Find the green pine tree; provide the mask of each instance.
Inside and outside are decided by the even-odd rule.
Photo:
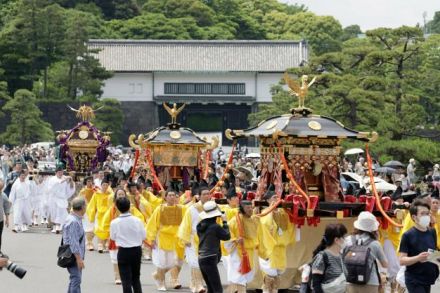
[[[16,91],[13,98],[8,101],[3,108],[5,111],[9,112],[11,119],[6,129],[6,131],[1,137],[3,142],[12,145],[20,145],[27,144],[39,141],[52,141],[54,138],[54,134],[50,124],[41,118],[42,113],[36,105],[36,98],[34,94],[29,91],[21,88],[20,90]]]

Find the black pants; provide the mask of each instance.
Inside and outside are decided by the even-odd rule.
[[[139,247],[125,248],[119,248],[117,257],[119,270],[123,289],[123,293],[142,293],[142,290],[140,280],[140,272],[141,264],[142,250],[140,246]]]
[[[423,285],[417,284],[407,283],[405,284],[409,293],[430,293],[431,291],[431,285]]]
[[[200,269],[207,287],[207,293],[222,293],[223,291],[220,276],[217,265],[218,265],[218,255],[211,256],[198,259]]]
[[[2,236],[4,224],[4,221],[1,221],[0,224],[0,251],[1,253],[2,240]],[[1,193],[0,195],[1,197]]]

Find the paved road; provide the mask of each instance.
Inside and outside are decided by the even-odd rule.
[[[56,264],[56,252],[61,240],[61,235],[50,234],[48,230],[41,228],[33,228],[30,232],[14,234],[10,229],[5,229],[3,237],[3,252],[9,255],[13,261],[29,271],[24,279],[20,280],[5,270],[0,273],[0,292],[19,293],[55,293],[66,292],[66,287],[68,283],[68,275],[65,269],[59,268]],[[99,254],[96,252],[87,252],[85,261],[86,267],[83,276],[83,281],[82,292],[104,293],[120,293],[122,290],[120,286],[114,285],[112,265],[108,254]],[[154,270],[154,266],[149,262],[142,264],[141,279],[143,292],[157,292],[151,275]],[[189,280],[189,273],[188,266],[184,265],[181,275],[181,280],[184,288],[180,290],[168,290],[172,292],[191,292],[188,288]],[[438,282],[431,292],[440,292],[440,285]],[[226,280],[223,268],[220,264],[219,268],[222,276],[222,280]]]
[[[68,283],[68,275],[65,269],[59,268],[56,264],[56,252],[61,240],[61,235],[56,235],[49,233],[46,229],[38,228],[25,233],[12,233],[9,228],[4,231],[2,248],[3,252],[7,254],[18,264],[29,271],[22,281],[6,271],[0,272],[0,292],[21,293],[55,293],[66,292],[66,287]],[[114,285],[113,270],[108,254],[99,254],[96,252],[87,252],[85,263],[86,268],[83,274],[83,282],[82,291],[86,293],[90,292],[99,293],[103,292],[110,293],[122,292],[121,287]],[[155,292],[155,286],[151,275],[154,270],[154,266],[149,262],[142,265],[141,278],[143,292]],[[188,288],[189,282],[189,270],[185,264],[181,274],[181,278],[184,288],[180,290],[171,290],[169,291],[190,292]]]

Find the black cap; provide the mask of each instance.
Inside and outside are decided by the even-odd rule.
[[[93,177],[89,176],[85,177],[83,181],[83,185],[86,185],[88,180],[91,180],[93,183]]]
[[[201,181],[200,179],[199,188],[205,187],[203,188],[208,188],[208,184],[206,180],[202,179]]]
[[[227,193],[226,196],[227,199],[230,199],[234,197],[235,197],[239,196],[237,195],[235,186],[233,186],[229,188]]]
[[[136,187],[137,187],[136,183],[130,181],[130,182],[127,183],[127,188]]]
[[[266,200],[268,200],[273,197],[276,193],[275,192],[275,186],[272,184],[271,183],[266,192],[267,193],[265,193],[263,198]]]
[[[193,183],[192,181],[191,188],[191,192],[192,196],[200,194],[199,193],[199,185],[195,180]]]
[[[440,199],[440,193],[438,188],[435,188],[431,194],[431,198],[436,199]]]

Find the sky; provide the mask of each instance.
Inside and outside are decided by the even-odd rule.
[[[336,18],[340,22],[343,27],[354,24],[358,24],[362,31],[379,27],[386,27],[395,28],[404,25],[414,26],[418,23],[423,26],[423,12],[427,13],[426,21],[432,20],[435,11],[440,11],[440,0],[279,0],[282,2],[293,4],[303,4],[309,8],[308,10],[313,12],[318,15],[330,15]]]

